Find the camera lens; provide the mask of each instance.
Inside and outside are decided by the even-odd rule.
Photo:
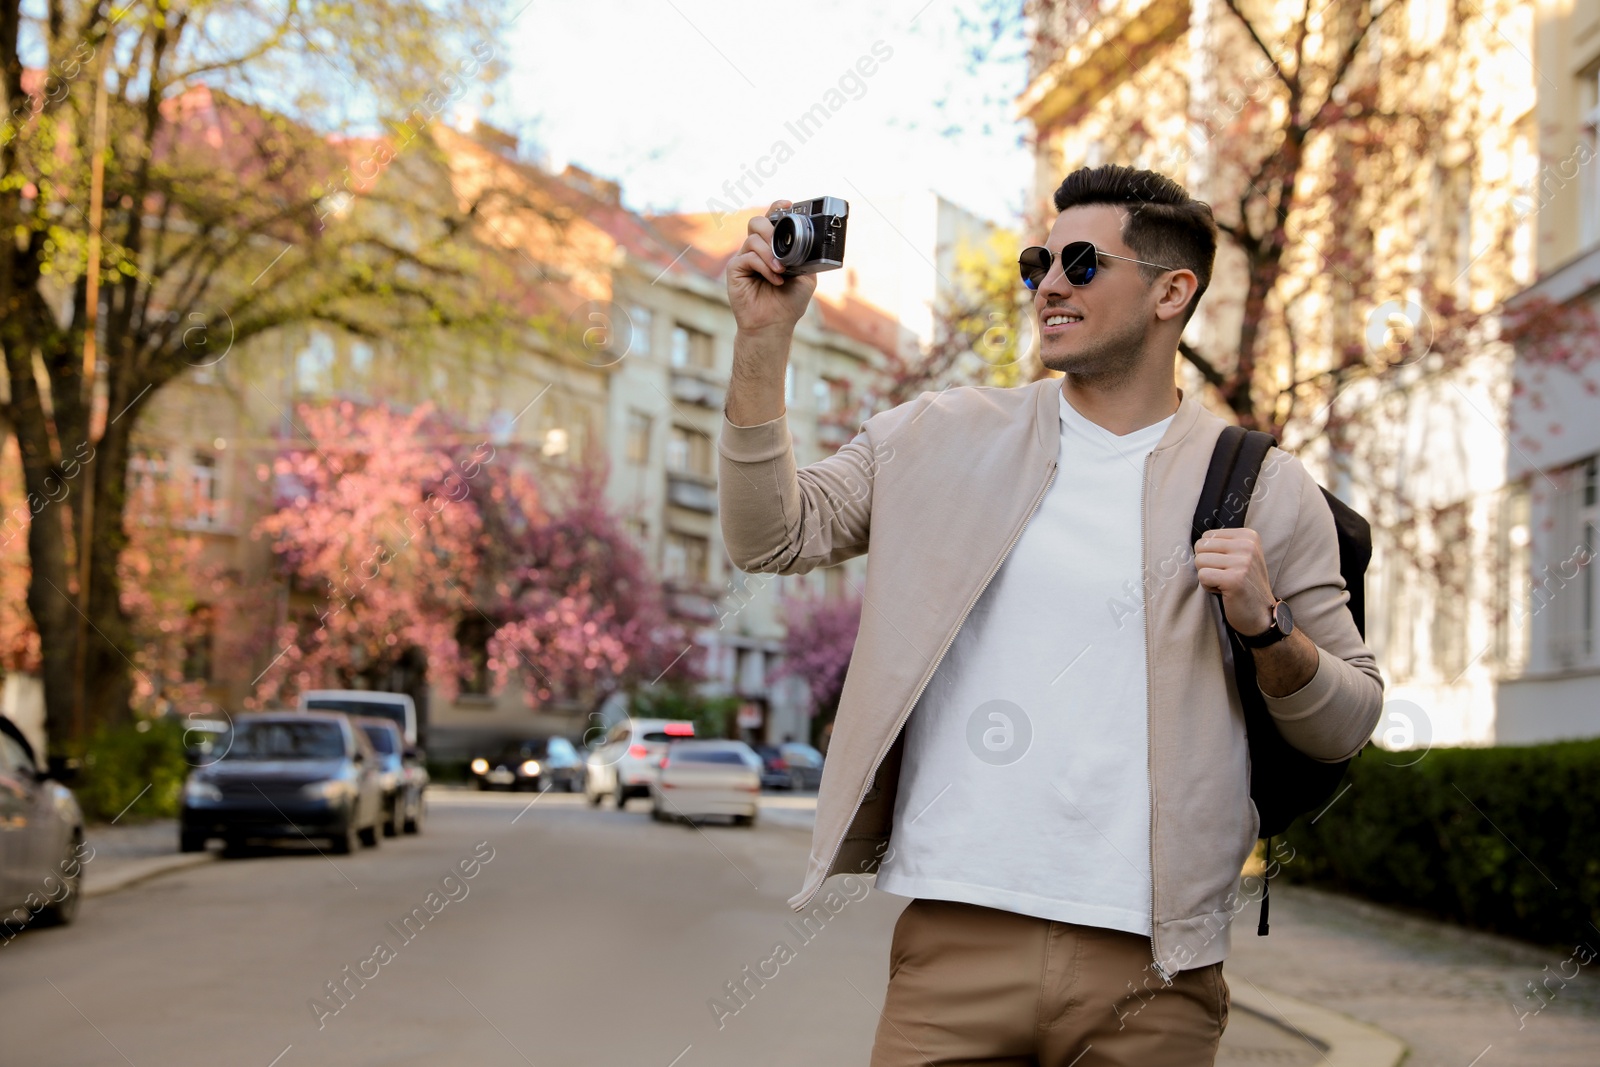
[[[807,216],[790,214],[785,216],[775,225],[772,245],[774,254],[784,267],[796,267],[805,263],[809,256],[813,235],[811,220]]]

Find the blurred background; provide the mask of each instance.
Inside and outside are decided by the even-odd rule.
[[[1165,172],[1213,205],[1222,236],[1216,276],[1178,354],[1179,383],[1229,420],[1270,432],[1373,525],[1365,632],[1387,680],[1384,720],[1333,803],[1244,873],[1283,887],[1271,938],[1237,930],[1228,1062],[1591,1063],[1600,1037],[1600,662],[1594,558],[1600,514],[1600,1],[972,0],[755,9],[723,0],[287,3],[11,1],[0,4],[0,222],[11,237],[0,264],[0,590],[0,906],[18,909],[0,939],[0,1064],[252,1061],[670,1063],[866,1059],[898,901],[875,894],[836,914],[855,934],[805,939],[789,927],[834,713],[860,618],[865,557],[798,577],[740,573],[719,539],[715,447],[735,335],[722,275],[752,216],[775,200],[835,196],[851,204],[845,268],[826,273],[795,337],[784,397],[800,465],[831,455],[869,416],[933,389],[1021,385],[1044,376],[1014,258],[1049,229],[1051,191],[1072,168],[1116,162]],[[245,725],[317,707],[360,716],[327,751],[279,729],[250,777],[219,781]],[[287,842],[223,819],[230,790],[331,805],[326,848],[278,807]],[[417,944],[389,931],[483,840],[499,851],[434,917],[459,929]],[[736,833],[664,800],[671,768],[711,814],[750,824]],[[785,938],[798,952],[773,977],[762,965]],[[382,936],[397,958],[361,969]]]

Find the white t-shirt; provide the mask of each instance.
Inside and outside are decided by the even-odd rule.
[[[963,901],[1039,917],[1149,935],[1151,924],[1146,650],[1141,569],[1141,506],[1144,462],[1171,423],[1171,417],[1119,438],[1077,412],[1062,395],[1059,470],[1017,543],[974,606],[908,719],[890,846],[877,878],[877,888],[898,895]]]

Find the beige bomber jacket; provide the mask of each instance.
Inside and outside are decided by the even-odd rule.
[[[718,442],[720,519],[728,556],[746,572],[801,574],[868,552],[862,621],[840,700],[820,788],[813,842],[803,886],[788,904],[803,912],[831,874],[873,874],[888,845],[906,720],[965,618],[1014,545],[1054,477],[1058,462],[1060,377],[1013,388],[959,387],[920,396],[872,417],[833,455],[797,470],[786,414],[755,426],[737,426],[724,415]],[[1161,977],[1226,958],[1242,865],[1255,843],[1259,821],[1248,791],[1248,754],[1242,713],[1224,657],[1220,607],[1198,584],[1189,529],[1210,457],[1225,422],[1181,391],[1178,411],[1146,463],[1141,529],[1148,672],[1148,776],[1151,790],[1152,962]],[[1357,752],[1373,733],[1381,713],[1383,680],[1348,611],[1333,518],[1318,486],[1296,458],[1274,448],[1267,457],[1244,520],[1261,538],[1273,593],[1289,603],[1296,624],[1319,648],[1319,668],[1304,688],[1265,701],[1288,742],[1317,759],[1336,762]]]

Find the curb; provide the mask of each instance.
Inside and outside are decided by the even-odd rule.
[[[1268,991],[1241,975],[1236,975],[1237,986],[1230,982],[1231,1006],[1257,1016],[1274,1025],[1285,1027],[1318,1049],[1328,1067],[1397,1067],[1409,1052],[1408,1047],[1393,1035],[1350,1017],[1274,991]]]
[[[213,852],[206,851],[198,853],[184,853],[133,860],[118,861],[111,871],[99,879],[89,877],[94,868],[86,865],[84,883],[80,896],[87,899],[106,895],[160,875],[212,862],[217,858]]]

